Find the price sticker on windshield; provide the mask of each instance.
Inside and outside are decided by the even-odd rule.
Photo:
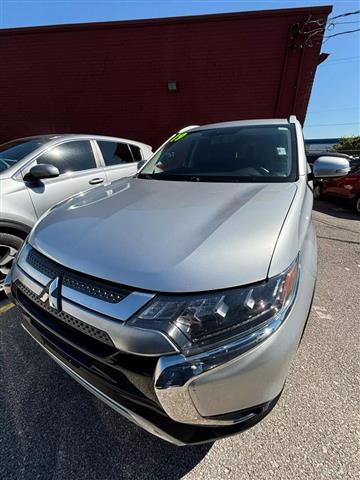
[[[177,134],[169,141],[174,142],[178,141],[186,136],[187,136],[187,132],[185,132]]]

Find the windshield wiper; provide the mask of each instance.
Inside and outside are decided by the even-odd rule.
[[[235,177],[229,176],[217,176],[209,175],[199,176],[193,175],[195,176],[188,176],[186,180],[186,181],[201,182],[221,182],[234,183],[239,182],[239,179]]]
[[[272,177],[267,177],[259,175],[260,176],[216,176],[211,175],[207,176],[191,176],[192,181],[207,182],[230,183],[265,183],[269,182],[280,181],[276,178]]]
[[[139,173],[135,175],[136,178],[151,179],[157,178],[155,176],[151,174]]]
[[[138,178],[148,179],[165,180],[172,180],[189,181],[193,178],[195,179],[190,181],[194,181],[198,181],[197,178],[199,177],[193,177],[189,175],[175,174],[169,174],[162,172],[160,173],[151,173],[153,174],[140,173],[135,176]]]
[[[230,176],[218,176],[208,175],[210,176],[205,176],[193,177],[198,179],[195,181],[204,182],[229,182],[231,183],[239,181],[235,178]]]

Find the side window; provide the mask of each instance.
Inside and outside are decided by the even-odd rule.
[[[95,168],[97,167],[90,142],[85,140],[83,141],[72,141],[53,147],[47,151],[37,159],[37,164],[50,164],[56,166],[59,170],[61,174],[69,172],[86,170]]]
[[[142,160],[142,156],[141,151],[139,147],[135,145],[129,144],[129,146],[131,150],[134,160],[137,162]]]
[[[132,154],[129,148],[128,144],[108,141],[97,141],[103,157],[106,166],[117,165],[123,163],[129,163],[134,161]]]

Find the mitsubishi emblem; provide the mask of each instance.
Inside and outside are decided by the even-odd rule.
[[[49,302],[49,306],[58,311],[61,309],[60,286],[60,278],[56,277],[48,283],[41,293],[40,300],[44,303]]]

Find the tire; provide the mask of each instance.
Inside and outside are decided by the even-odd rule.
[[[355,199],[354,204],[354,208],[357,214],[360,215],[360,195],[358,195]]]
[[[23,243],[23,239],[14,235],[6,233],[0,233],[0,297],[5,295],[3,291],[4,285],[4,281],[7,274],[10,270],[13,261],[16,255]]]
[[[320,184],[318,183],[314,186],[313,191],[313,193],[314,199],[318,199],[321,198],[322,194],[322,188]]]

